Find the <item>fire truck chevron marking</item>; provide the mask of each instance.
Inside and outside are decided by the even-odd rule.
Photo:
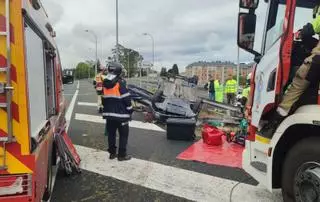
[[[19,123],[20,122],[19,113],[19,106],[14,102],[11,103],[12,111],[12,116],[15,121]],[[4,96],[0,96],[0,102],[3,102],[1,101],[5,102],[5,98]],[[5,111],[6,113],[6,109],[2,109]]]
[[[32,156],[25,156],[21,155],[21,145],[19,143],[15,142],[11,143],[6,145],[6,151],[10,153],[12,155],[29,169],[32,170],[34,170],[34,162],[33,164],[34,157]],[[8,135],[4,132],[4,131],[0,129],[0,137],[4,137]],[[2,145],[0,145],[1,150],[2,149]]]
[[[5,96],[1,96],[0,94],[0,103],[5,103],[6,99],[6,97]]]
[[[6,30],[6,26],[5,22],[6,20],[5,16],[1,15],[0,16],[0,30],[1,32],[5,32]],[[12,24],[10,24],[10,39],[11,43],[15,44],[13,43],[15,43],[14,30]]]
[[[11,66],[10,70],[11,76],[11,78],[13,82],[17,83],[17,73],[16,68],[12,63]],[[6,57],[4,57],[1,53],[0,56],[0,67],[5,67],[7,66]]]

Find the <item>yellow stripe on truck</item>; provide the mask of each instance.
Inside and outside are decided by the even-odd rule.
[[[269,144],[270,143],[270,139],[266,138],[256,134],[255,139],[257,141],[264,144]]]
[[[12,173],[10,174],[25,173],[32,173],[32,170],[31,170],[25,165],[17,159],[17,158],[7,151],[6,152],[6,164],[8,167],[7,172]],[[4,148],[0,147],[0,154],[3,154],[3,149]],[[3,157],[0,157],[1,165],[3,161]]]

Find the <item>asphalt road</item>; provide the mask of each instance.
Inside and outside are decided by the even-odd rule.
[[[234,193],[237,198],[243,201],[256,201],[262,197],[263,201],[275,201],[274,195],[269,194],[257,185],[256,181],[252,179],[241,169],[188,161],[178,160],[176,156],[189,147],[194,142],[168,141],[163,126],[143,123],[143,115],[139,113],[134,113],[130,129],[128,152],[135,158],[124,164],[108,160],[107,147],[107,140],[104,134],[104,122],[98,113],[95,104],[97,99],[92,84],[86,80],[81,80],[77,90],[77,82],[64,86],[65,99],[69,105],[75,95],[75,104],[73,109],[68,133],[82,158],[82,174],[66,177],[63,171],[59,171],[56,179],[51,201],[55,202],[84,201],[179,201],[229,201],[229,195],[232,187],[238,182],[243,182],[238,191]],[[247,192],[254,193],[255,197],[247,198]]]

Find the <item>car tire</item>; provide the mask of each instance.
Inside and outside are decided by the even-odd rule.
[[[297,173],[301,173],[301,169],[302,171],[307,166],[309,162],[311,163],[320,164],[320,137],[310,137],[298,143],[290,150],[286,156],[283,166],[282,173],[282,191],[284,202],[299,201],[300,196],[296,195],[298,189],[299,179],[304,179],[298,177]],[[320,193],[318,188],[318,198]],[[308,167],[304,172],[309,169]],[[305,199],[304,202],[308,202]],[[318,166],[315,167],[318,168]],[[320,170],[320,165],[319,168]]]

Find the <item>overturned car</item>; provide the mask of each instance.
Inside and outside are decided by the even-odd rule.
[[[169,118],[173,118],[188,119],[196,118],[199,113],[201,109],[201,104],[202,104],[201,100],[194,102],[179,98],[173,97],[168,97],[163,94],[163,91],[159,90],[154,94],[144,89],[134,85],[129,84],[128,89],[132,97],[133,101],[134,101],[143,105],[143,111],[149,112],[153,117],[149,117],[157,120],[164,122]]]

